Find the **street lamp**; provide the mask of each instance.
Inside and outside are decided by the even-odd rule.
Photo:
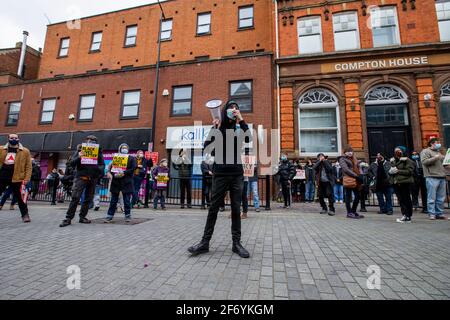
[[[159,82],[160,61],[161,45],[161,35],[162,23],[164,19],[165,21],[165,16],[164,11],[161,4],[158,0],[158,4],[160,8],[161,13],[160,16],[160,26],[158,38],[158,50],[156,66],[156,74],[154,88],[154,100],[152,120],[152,128],[151,147],[149,151],[153,152],[154,150],[156,129],[155,131],[156,122],[157,102],[158,98]]]

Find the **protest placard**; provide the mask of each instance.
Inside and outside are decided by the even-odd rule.
[[[126,169],[127,168],[129,155],[119,154],[114,154],[112,162],[111,172],[114,173],[124,172]]]
[[[244,171],[244,176],[247,177],[254,177],[254,170],[256,163],[256,156],[244,155],[242,157],[242,163]]]
[[[169,180],[169,174],[167,173],[159,173],[157,177],[156,176],[157,184],[157,188],[167,188]]]
[[[301,169],[297,169],[296,172],[296,176],[292,179],[297,180],[305,180],[306,178],[306,171]]]
[[[445,159],[444,160],[443,165],[450,165],[450,148],[449,148],[446,153]]]
[[[81,164],[88,165],[97,165],[98,163],[99,149],[99,145],[97,144],[91,144],[83,143],[82,145],[82,149],[83,155],[81,158]]]

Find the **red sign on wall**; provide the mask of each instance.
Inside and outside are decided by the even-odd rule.
[[[426,136],[426,140],[428,141],[433,138],[439,138],[439,134],[437,133],[433,133],[431,134],[427,134]]]
[[[159,160],[159,153],[157,152],[145,152],[145,158],[148,160],[152,159],[153,164],[156,165],[158,164]]]

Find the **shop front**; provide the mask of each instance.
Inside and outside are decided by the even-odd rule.
[[[276,61],[280,66],[281,108],[281,132],[294,132],[292,138],[287,135],[282,135],[282,150],[294,158],[315,157],[320,151],[334,158],[341,154],[346,145],[352,145],[359,157],[368,160],[373,160],[379,151],[390,158],[396,146],[405,146],[410,154],[414,150],[420,150],[425,146],[430,135],[442,137],[446,146],[450,146],[450,44],[436,44],[384,50],[364,50],[356,54],[344,53],[323,54],[317,57],[299,57],[283,58]]]

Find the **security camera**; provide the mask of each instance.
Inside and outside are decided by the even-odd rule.
[[[75,120],[75,115],[74,114],[70,114],[69,116],[69,120]]]

